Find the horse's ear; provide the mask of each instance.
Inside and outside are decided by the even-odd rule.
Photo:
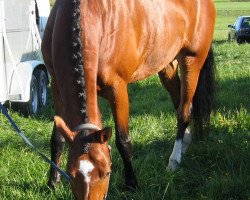
[[[109,141],[112,135],[112,129],[109,127],[105,127],[105,128],[99,131],[99,142],[104,143]]]
[[[73,142],[75,134],[75,133],[70,130],[67,126],[63,119],[61,117],[57,116],[54,117],[54,122],[56,127],[60,132],[67,142],[71,142],[69,143]]]

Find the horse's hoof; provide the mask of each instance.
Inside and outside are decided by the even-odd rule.
[[[135,192],[137,189],[138,188],[136,184],[136,186],[133,186],[127,185],[126,182],[123,188],[123,191],[126,192]]]
[[[47,185],[50,189],[55,190],[56,185],[59,183],[52,181],[49,180],[47,184]]]
[[[125,181],[125,185],[124,190],[129,191],[135,191],[137,189],[138,185],[137,180],[135,179],[130,179]]]
[[[137,187],[132,187],[125,184],[123,188],[123,191],[126,192],[135,192]]]
[[[169,163],[167,169],[169,171],[176,171],[178,169],[179,165],[179,163],[175,160],[169,160]]]

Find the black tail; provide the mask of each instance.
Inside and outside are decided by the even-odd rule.
[[[210,116],[214,102],[215,92],[215,68],[214,57],[212,47],[209,51],[208,55],[202,68],[199,77],[196,91],[193,100],[193,122],[194,134],[196,138],[200,138],[202,137],[204,128],[208,128],[210,124]]]

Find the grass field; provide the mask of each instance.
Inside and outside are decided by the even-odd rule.
[[[129,90],[131,106],[130,131],[133,141],[134,148],[133,161],[139,184],[139,189],[135,192],[126,192],[122,191],[123,183],[123,176],[122,161],[114,145],[114,136],[111,141],[113,161],[113,169],[108,200],[169,200],[182,199],[189,200],[193,199],[224,200],[241,199],[250,200],[250,100],[250,44],[238,45],[234,43],[227,43],[227,25],[233,23],[236,17],[242,13],[250,15],[250,2],[243,2],[215,1],[217,12],[217,19],[213,45],[217,68],[217,93],[216,106],[211,118],[211,134],[206,137],[204,141],[193,143],[185,155],[179,170],[174,173],[165,170],[173,147],[176,129],[176,122],[175,113],[168,94],[162,88],[157,76],[135,84],[130,86]],[[53,192],[46,187],[49,166],[27,147],[22,140],[13,130],[4,116],[0,113],[0,200],[39,200],[43,199],[52,200],[60,199],[65,200],[73,199],[69,186],[65,181]],[[38,149],[49,156],[50,152],[49,141],[52,128],[53,109],[50,103],[40,115],[34,118],[24,118],[14,111],[9,112],[21,129]],[[110,109],[104,101],[100,98],[104,125],[114,127]]]

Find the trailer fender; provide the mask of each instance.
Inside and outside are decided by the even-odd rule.
[[[31,60],[33,61],[28,61],[19,63],[17,66],[16,71],[16,75],[15,73],[11,82],[10,93],[10,100],[10,101],[15,102],[28,102],[30,99],[30,88],[32,77],[36,68],[44,68],[45,70],[45,66],[43,62],[35,60]],[[11,95],[12,94],[20,94],[19,97],[19,98],[14,95]],[[17,76],[19,77],[17,78],[13,78]],[[12,96],[14,97],[12,98],[11,98]]]

